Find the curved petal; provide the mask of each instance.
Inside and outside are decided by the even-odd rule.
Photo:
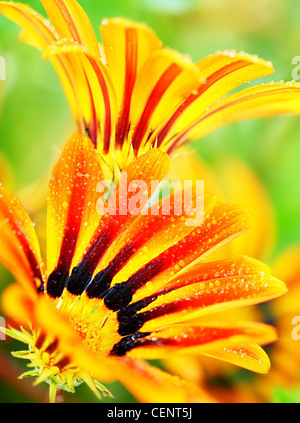
[[[204,353],[203,355],[209,357],[221,360],[258,373],[265,374],[269,372],[271,365],[270,361],[266,353],[259,345],[253,344],[241,344],[235,347],[226,347],[222,349],[216,350],[212,350],[208,353]],[[275,335],[273,340],[275,341]]]
[[[60,35],[60,38],[65,38],[73,40],[78,43],[83,45],[97,57],[100,58],[100,52],[98,42],[90,21],[85,12],[76,0],[41,0],[42,3],[52,23]]]
[[[264,302],[281,295],[287,291],[285,284],[271,276],[270,271],[263,265],[256,261],[245,257],[223,260],[216,262],[200,263],[172,280],[156,292],[132,303],[120,311],[118,316],[119,324],[119,334],[128,335],[142,328],[144,332],[152,331],[164,326],[200,317],[210,313],[219,312],[231,308]]]
[[[177,376],[171,375],[141,360],[125,360],[119,361],[117,367],[119,373],[119,379],[128,390],[142,403],[212,403],[216,401],[202,388],[190,382],[183,380]]]
[[[188,128],[184,132],[180,134],[175,142],[177,145],[185,139],[197,139],[226,124],[246,119],[267,117],[284,114],[299,114],[300,108],[300,85],[291,81],[286,83],[271,83],[248,88],[231,95],[209,108],[209,110],[198,119]]]
[[[208,56],[197,63],[197,67],[199,70],[199,75],[202,79],[202,83],[186,97],[182,103],[170,117],[165,125],[159,129],[157,136],[158,141],[158,146],[169,145],[168,148],[172,148],[173,139],[175,135],[185,131],[195,120],[200,118],[209,108],[221,99],[228,93],[242,84],[267,75],[273,72],[273,68],[271,63],[242,52],[238,53],[233,51],[224,51]]]
[[[20,3],[6,2],[2,1],[0,4],[0,12],[13,21],[18,25],[22,27],[21,37],[23,41],[43,51],[56,42],[60,37],[51,26],[49,21],[28,6]],[[67,57],[52,56],[50,59],[60,79],[65,91],[73,113],[79,127],[82,132],[85,130],[84,121],[87,117],[86,112],[83,107],[86,102],[81,101],[89,94],[85,86],[83,90],[81,89],[84,84],[85,77],[77,61],[70,62]],[[81,85],[75,83],[80,79]]]
[[[221,322],[205,324],[198,323],[198,326],[186,325],[175,325],[171,327],[165,327],[160,330],[151,332],[144,332],[142,336],[133,335],[123,338],[119,343],[115,345],[111,353],[112,355],[121,356],[125,355],[131,358],[138,359],[142,358],[151,359],[166,358],[170,356],[180,355],[184,356],[193,355],[204,355],[220,359],[260,373],[266,373],[270,366],[269,359],[262,349],[258,347],[258,344],[263,345],[277,340],[277,335],[273,327],[267,325],[254,323],[235,323],[233,324]]]
[[[50,25],[46,19],[33,9],[26,5],[21,3],[6,1],[0,1],[0,12],[7,17],[23,28],[23,36],[27,39],[31,41],[29,42],[42,51],[58,39],[58,35]],[[25,32],[28,34],[25,37]]]
[[[43,290],[43,280],[41,258],[39,245],[33,224],[28,214],[15,196],[8,191],[0,184],[0,260],[14,275],[18,281],[31,291]]]
[[[44,53],[43,58],[64,57],[73,64],[75,85],[78,89],[81,107],[83,111],[85,130],[101,153],[107,154],[112,147],[111,139],[114,135],[114,128],[116,124],[117,114],[117,108],[115,90],[113,86],[107,69],[99,58],[91,53],[87,48],[71,40],[66,39],[62,39],[47,48]]]
[[[138,76],[133,90],[129,121],[130,121],[130,129],[128,137],[131,141],[136,154],[149,149],[152,146],[157,146],[156,135],[157,128],[164,123],[188,95],[202,84],[202,80],[196,67],[189,58],[169,49],[165,49],[159,51],[151,56],[145,64]]]

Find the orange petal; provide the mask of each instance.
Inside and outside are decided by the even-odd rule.
[[[299,283],[300,277],[300,265],[299,261],[300,253],[300,245],[296,244],[296,245],[290,247],[283,250],[278,256],[272,265],[273,270],[275,275],[285,281],[289,289],[293,289],[297,287]]]
[[[41,268],[41,260],[39,244],[35,232],[34,226],[28,214],[20,203],[18,199],[0,184],[0,261],[13,273],[17,280],[32,292],[32,289],[43,289],[43,278]]]
[[[171,375],[141,360],[129,360],[124,359],[119,361],[116,367],[118,374],[118,378],[131,393],[136,397],[139,402],[144,403],[210,403],[215,402],[211,396],[203,389],[195,384],[184,380],[176,376]]]
[[[53,297],[59,297],[66,285],[71,294],[80,295],[90,283],[93,275],[101,259],[114,240],[120,236],[137,217],[128,210],[128,202],[135,196],[134,192],[125,192],[119,187],[116,191],[116,204],[109,204],[107,214],[97,208],[100,195],[98,187],[102,180],[96,179],[99,171],[98,153],[93,149],[92,144],[88,138],[77,134],[78,142],[70,140],[61,159],[55,169],[50,183],[49,222],[49,240],[50,246],[53,250],[49,255],[51,263],[49,272],[55,269],[48,281],[47,287],[52,286],[49,291]],[[169,157],[158,150],[153,149],[142,156],[126,168],[126,172],[128,183],[142,179],[147,188],[142,194],[141,203],[148,201],[148,196],[151,191],[151,182],[156,179],[160,180],[167,172],[169,168]],[[90,223],[88,230],[82,226],[86,222]],[[124,206],[124,212],[120,212],[121,206]],[[53,234],[53,227],[58,228]],[[110,199],[114,197],[113,193]]]
[[[200,322],[197,326],[185,325],[176,325],[172,327],[165,327],[158,331],[154,331],[149,334],[146,332],[140,337],[134,335],[124,338],[117,344],[113,347],[112,354],[119,355],[125,355],[137,359],[141,358],[150,359],[166,358],[172,355],[204,355],[220,359],[247,368],[252,371],[267,372],[270,363],[268,358],[264,351],[259,348],[257,344],[264,344],[272,342],[277,338],[274,328],[264,324],[246,323],[233,324],[214,322],[203,325]]]
[[[264,265],[246,257],[237,258],[199,264],[175,278],[165,285],[159,291],[155,292],[123,309],[119,313],[118,319],[120,323],[119,332],[126,335],[134,332],[142,327],[142,331],[152,331],[163,326],[197,318],[208,314],[222,311],[231,308],[264,302],[277,297],[286,292],[286,287],[284,283],[272,277]]]
[[[97,271],[104,270],[108,272],[107,266],[109,267],[111,276],[114,276],[113,283],[121,282],[127,279],[148,262],[154,259],[170,247],[193,231],[195,227],[188,224],[188,221],[191,217],[185,205],[185,201],[182,197],[182,192],[178,191],[180,196],[172,194],[168,197],[165,197],[157,203],[152,205],[158,209],[148,209],[148,215],[141,214],[137,217],[123,234],[111,246],[108,251],[99,264]],[[201,207],[203,208],[202,217],[213,209],[215,202],[215,197],[209,193],[201,194],[193,197],[193,203],[197,204],[199,216]]]
[[[201,226],[195,229],[188,235],[162,253],[157,257],[145,265],[140,271],[145,275],[148,267],[152,269],[152,276],[146,281],[151,283],[141,286],[133,297],[134,301],[144,298],[154,293],[166,284],[177,274],[185,268],[193,263],[201,261],[228,242],[240,235],[252,226],[252,218],[247,211],[231,204],[221,202],[216,204],[212,212],[207,214]],[[132,277],[138,280],[138,272]],[[157,275],[154,271],[157,266]]]
[[[62,292],[64,281],[68,276],[74,259],[82,256],[92,235],[99,223],[100,217],[96,210],[96,205],[98,197],[97,185],[103,178],[98,155],[90,139],[84,135],[77,133],[68,142],[58,162],[53,170],[49,185],[47,220],[47,245],[48,257],[47,269],[49,277],[47,288],[48,292],[57,291]],[[58,279],[62,285],[58,287]]]

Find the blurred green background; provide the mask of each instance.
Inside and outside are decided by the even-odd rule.
[[[166,45],[189,55],[196,61],[218,50],[232,49],[258,55],[274,64],[275,74],[258,82],[292,80],[292,58],[300,55],[300,1],[294,0],[176,0],[81,0],[82,4],[90,18],[98,35],[98,26],[104,17],[122,16],[149,24]],[[63,144],[75,128],[67,102],[57,77],[49,62],[42,61],[40,52],[18,41],[19,27],[0,15],[0,55],[6,59],[6,81],[0,81],[0,89],[4,92],[0,118],[0,152],[8,168],[3,179],[15,193],[33,183],[47,176]],[[275,253],[292,244],[300,242],[300,181],[299,174],[300,152],[300,117],[285,116],[260,120],[237,123],[220,129],[197,142],[197,153],[210,163],[226,153],[234,154],[247,162],[255,171],[268,191],[275,209],[278,226],[278,238]],[[0,364],[0,402],[33,401],[41,399],[26,394],[26,389],[19,384],[12,387]],[[71,401],[95,401],[83,386],[76,396],[69,397]],[[119,384],[116,388],[119,402],[134,401]],[[43,14],[43,8],[38,0],[29,0],[25,2]],[[1,268],[0,278],[8,282],[12,278]],[[0,349],[12,349],[1,342]],[[46,395],[43,386],[38,394]],[[21,365],[14,361],[12,365]]]

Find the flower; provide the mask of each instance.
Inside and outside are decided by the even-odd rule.
[[[243,119],[255,118],[287,113],[299,113],[300,95],[299,83],[291,82],[270,83],[249,87],[229,95],[228,94],[241,85],[271,74],[274,70],[271,63],[242,52],[227,51],[214,53],[194,64],[190,58],[168,48],[163,48],[162,43],[148,27],[120,18],[104,19],[100,27],[103,45],[99,44],[91,24],[82,7],[74,0],[41,0],[53,26],[43,17],[26,5],[12,2],[0,2],[0,11],[23,28],[21,35],[24,41],[42,50],[44,58],[50,59],[60,77],[80,132],[88,134],[94,144],[103,155],[110,169],[118,170],[152,147],[157,147],[171,154],[188,141],[198,139],[225,124]]]
[[[46,266],[42,260],[34,227],[27,213],[14,195],[0,185],[0,260],[12,273],[18,282],[7,287],[2,297],[3,311],[14,320],[12,329],[6,329],[6,333],[29,345],[28,350],[13,353],[17,357],[29,359],[32,369],[24,376],[36,376],[36,384],[46,380],[50,385],[50,397],[53,402],[57,388],[73,391],[79,382],[85,381],[95,393],[99,388],[106,396],[110,393],[101,383],[119,379],[140,401],[159,402],[182,402],[207,401],[207,396],[200,387],[167,374],[142,360],[166,358],[171,354],[202,355],[217,358],[263,374],[269,370],[269,358],[260,346],[276,340],[275,329],[266,324],[247,322],[231,323],[214,319],[215,312],[267,301],[283,294],[286,290],[284,283],[271,276],[270,269],[261,262],[244,256],[212,261],[205,260],[208,255],[249,228],[252,223],[251,217],[245,210],[226,202],[219,202],[209,192],[199,195],[205,202],[203,223],[196,226],[187,225],[187,212],[175,214],[177,200],[174,192],[158,201],[157,214],[146,213],[146,192],[140,193],[139,201],[144,205],[140,213],[98,214],[97,207],[99,196],[99,184],[103,179],[100,156],[89,137],[78,132],[69,140],[52,172],[49,184],[47,214],[47,255]],[[141,179],[150,187],[153,181],[162,180],[169,171],[169,156],[158,149],[151,149],[125,168],[129,183]],[[169,214],[161,213],[166,202],[171,204]],[[118,211],[123,204],[125,195],[119,195]],[[127,199],[132,200],[136,194],[130,192]],[[193,205],[198,197],[192,196]]]

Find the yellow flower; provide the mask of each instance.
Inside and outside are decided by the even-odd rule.
[[[2,301],[4,311],[16,321],[23,320],[20,328],[5,329],[7,334],[27,344],[29,349],[13,355],[30,360],[31,370],[22,376],[36,376],[36,384],[45,381],[50,384],[50,399],[54,401],[57,388],[73,392],[78,383],[86,382],[95,393],[111,394],[100,382],[119,380],[142,402],[191,402],[212,400],[200,387],[161,371],[142,361],[180,355],[213,357],[260,373],[266,373],[271,363],[261,346],[276,340],[275,330],[270,326],[258,323],[221,321],[215,319],[214,313],[270,300],[283,294],[286,289],[283,283],[272,277],[268,267],[246,256],[206,261],[207,256],[251,227],[251,217],[237,206],[221,202],[206,192],[204,221],[196,227],[186,226],[186,216],[175,214],[174,193],[158,202],[160,213],[166,200],[172,200],[171,215],[122,214],[100,216],[96,208],[98,198],[97,183],[105,177],[108,168],[117,174],[124,169],[130,182],[141,178],[149,188],[152,181],[164,179],[169,169],[168,156],[188,141],[201,137],[220,126],[240,119],[299,112],[300,87],[295,83],[272,83],[246,89],[224,97],[240,85],[271,73],[273,69],[270,63],[244,53],[218,52],[194,64],[189,58],[166,48],[151,30],[144,26],[121,18],[104,20],[101,25],[102,47],[98,42],[89,20],[75,0],[42,0],[52,24],[29,7],[18,3],[0,2],[0,11],[22,27],[22,39],[43,51],[43,56],[50,59],[60,77],[78,126],[78,131],[67,144],[52,174],[49,185],[47,221],[47,257],[45,270],[33,224],[17,198],[0,186],[0,259],[19,281],[6,289]]]
[[[80,132],[88,134],[94,144],[103,155],[109,166],[115,170],[123,167],[143,152],[155,146],[171,154],[188,141],[198,139],[225,124],[243,119],[256,118],[287,113],[300,113],[300,91],[299,84],[292,82],[269,83],[251,87],[229,94],[241,85],[272,73],[272,64],[257,57],[232,51],[217,52],[193,64],[190,58],[163,46],[155,34],[148,27],[121,18],[105,19],[100,26],[103,45],[99,44],[91,24],[82,7],[74,0],[41,0],[52,24],[26,5],[12,2],[0,2],[0,11],[23,28],[21,35],[23,40],[43,51],[43,56],[50,59],[60,78],[70,104]]]
[[[177,198],[175,192],[157,201],[157,213],[120,213],[124,200],[120,185],[116,188],[119,198],[117,213],[100,215],[97,208],[99,197],[99,183],[103,178],[100,156],[89,138],[77,132],[67,144],[52,173],[49,184],[47,219],[47,259],[44,267],[33,223],[17,198],[1,185],[0,190],[0,260],[13,274],[18,282],[8,287],[3,295],[2,306],[6,315],[11,316],[23,329],[7,329],[6,333],[29,345],[28,349],[13,355],[30,360],[32,369],[24,376],[36,376],[36,384],[46,380],[51,386],[51,399],[54,400],[57,387],[71,391],[83,380],[96,392],[98,388],[108,395],[107,390],[97,381],[106,382],[118,379],[141,401],[158,402],[191,402],[209,400],[202,389],[152,367],[140,360],[167,358],[171,355],[203,355],[223,360],[265,374],[269,368],[269,358],[260,346],[275,341],[276,331],[269,325],[246,322],[221,322],[208,317],[215,312],[267,301],[286,292],[285,284],[272,277],[267,266],[246,256],[210,261],[204,260],[217,249],[249,228],[253,222],[247,211],[223,201],[219,202],[210,193],[196,194],[193,203],[198,197],[206,202],[202,224],[195,226],[187,225],[188,212],[176,213]],[[150,191],[151,182],[163,180],[170,168],[168,155],[155,148],[141,156],[125,168],[128,183],[143,179]],[[148,204],[146,189],[139,199],[142,205]],[[170,214],[163,214],[165,204],[170,204]],[[127,200],[132,201],[136,194],[130,190]]]

